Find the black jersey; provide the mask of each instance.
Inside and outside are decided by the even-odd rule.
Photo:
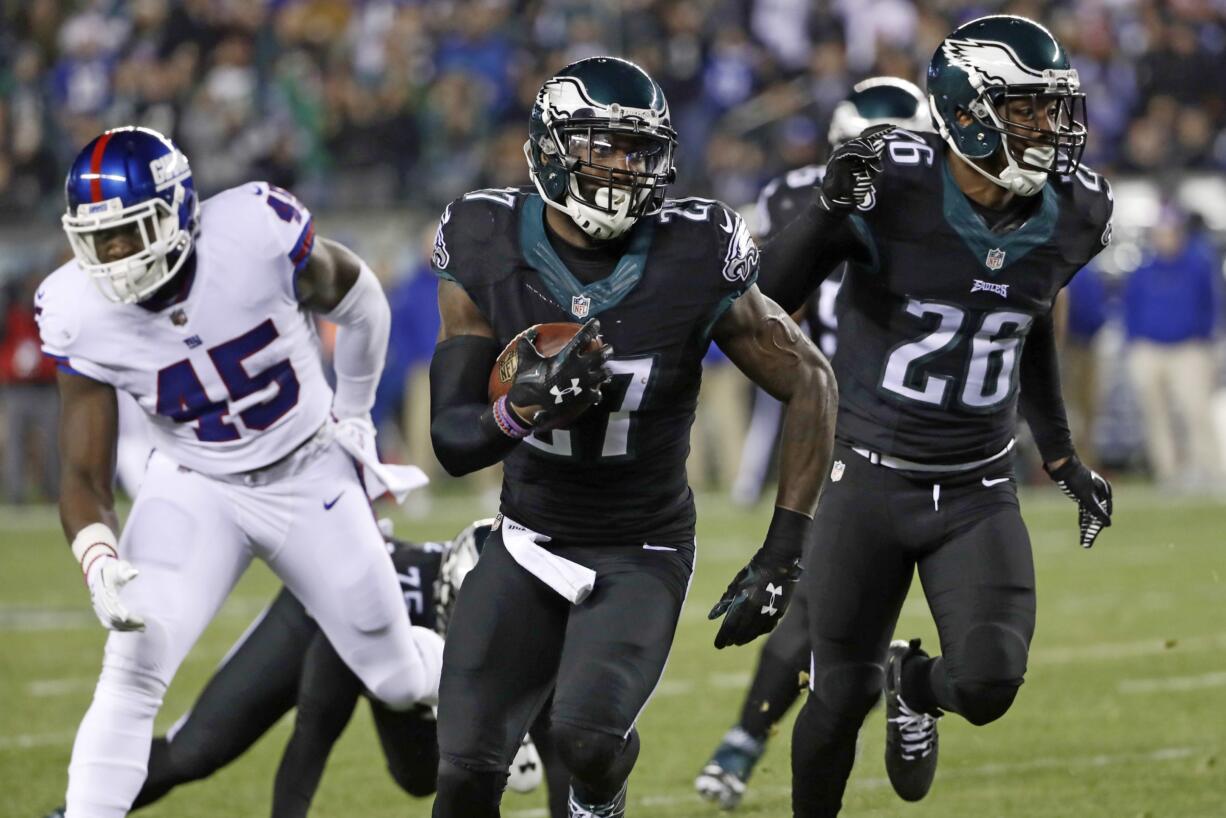
[[[435,624],[434,589],[445,547],[443,543],[431,542],[416,544],[393,539],[386,544],[393,563],[412,625],[433,629]]]
[[[940,136],[897,131],[886,143],[884,171],[877,184],[875,202],[849,218],[848,228],[858,236],[866,260],[849,263],[839,300],[839,351],[833,362],[840,391],[837,438],[855,445],[922,464],[962,464],[990,457],[1006,448],[1014,435],[1022,346],[1035,319],[1048,313],[1059,290],[1110,241],[1111,189],[1104,178],[1085,168],[1070,176],[1054,175],[1030,204],[1021,225],[1006,232],[992,232],[952,177]]]
[[[776,232],[804,211],[806,207],[817,199],[820,182],[824,175],[825,165],[808,165],[793,170],[773,179],[762,189],[757,202],[757,234],[760,241],[765,242]],[[841,265],[826,277],[805,304],[804,315],[811,338],[826,357],[832,360],[837,350],[837,324],[836,304],[845,266]]]
[[[472,192],[449,205],[441,220],[433,261],[437,275],[460,284],[493,328],[498,344],[506,344],[522,330],[536,323],[600,319],[602,336],[615,352],[607,366],[614,374],[601,403],[586,412],[568,428],[530,435],[505,458],[501,511],[528,528],[571,543],[626,544],[690,542],[693,538],[695,517],[686,471],[690,432],[701,381],[701,365],[715,321],[757,279],[758,253],[746,225],[736,212],[716,201],[701,199],[669,200],[658,214],[640,219],[627,234],[625,253],[608,277],[585,285],[562,263],[544,230],[544,201],[530,187]]]

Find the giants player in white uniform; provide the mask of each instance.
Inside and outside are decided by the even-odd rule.
[[[291,194],[261,182],[235,187],[198,205],[187,159],[166,137],[144,128],[120,128],[98,136],[78,155],[67,180],[68,211],[62,220],[76,257],[47,278],[35,298],[45,352],[61,363],[62,524],[85,576],[96,614],[110,633],[94,698],[78,730],[69,771],[66,818],[111,818],[125,815],[144,781],[155,714],[180,663],[254,556],[264,560],[312,615],[336,650],[374,696],[395,709],[435,700],[443,642],[433,631],[411,626],[357,466],[339,442],[374,448],[368,415],[385,358],[390,312],[374,273],[349,249],[315,236],[310,214]],[[112,500],[117,390],[130,394],[147,414],[154,449],[140,491],[120,537]],[[335,396],[326,383],[309,309],[337,324]]]

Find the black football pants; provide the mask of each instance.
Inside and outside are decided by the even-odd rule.
[[[594,591],[578,606],[570,603],[515,562],[503,544],[501,530],[492,531],[477,565],[462,586],[445,648],[438,720],[440,767],[434,815],[443,818],[482,818],[497,816],[507,769],[524,733],[553,693],[548,719],[553,750],[570,771],[576,796],[590,804],[613,798],[625,782],[637,757],[638,739],[633,727],[663,673],[693,567],[693,545],[592,547],[550,542],[549,550],[597,571]]]
[[[852,764],[858,728],[882,692],[886,651],[916,568],[938,630],[942,655],[904,673],[903,698],[916,709],[953,711],[979,725],[1003,716],[1022,683],[1035,620],[1034,572],[1029,538],[1021,517],[1009,460],[955,475],[910,476],[875,464],[840,443],[835,449],[835,468],[825,487],[816,516],[809,558],[801,583],[806,586],[813,662],[810,692],[793,734],[793,811],[798,818],[826,818],[837,815]]]

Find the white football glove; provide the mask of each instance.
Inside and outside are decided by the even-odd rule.
[[[139,575],[138,570],[128,562],[118,557],[115,537],[110,528],[101,523],[94,523],[82,529],[72,543],[72,550],[82,569],[96,616],[106,629],[117,631],[135,631],[144,630],[145,624],[142,618],[130,612],[120,599],[120,592],[125,585]]]
[[[341,418],[334,423],[334,432],[337,443],[359,463],[364,467],[364,479],[369,499],[373,500],[387,493],[392,494],[397,503],[403,503],[411,491],[428,483],[428,479],[423,471],[415,466],[383,464],[379,461],[375,442],[376,430],[368,415]]]

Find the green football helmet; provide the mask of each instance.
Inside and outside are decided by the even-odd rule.
[[[938,130],[952,150],[988,179],[1020,195],[1034,195],[1042,188],[1051,172],[1072,174],[1080,164],[1087,134],[1084,97],[1076,70],[1071,67],[1067,52],[1046,28],[1021,16],[997,15],[979,18],[958,28],[943,41],[932,58],[928,73],[929,105]],[[1026,121],[1009,120],[1008,104],[1018,100],[1028,102],[1031,114]],[[996,175],[979,164],[1000,151],[1006,166]],[[1010,148],[1013,142],[1022,148],[1020,157]],[[1047,111],[1047,123],[1039,121],[1039,111]]]
[[[866,79],[856,84],[849,95],[834,108],[827,140],[833,146],[860,135],[865,130],[873,125],[888,124],[914,132],[932,131],[931,118],[923,93],[917,86],[903,78],[880,76]]]
[[[610,57],[592,57],[568,65],[543,84],[531,113],[529,138],[524,147],[534,185],[547,204],[567,214],[590,237],[603,241],[622,235],[641,217],[657,212],[663,205],[665,190],[675,177],[674,158],[677,140],[670,123],[669,109],[661,87],[642,68],[628,61]]]

